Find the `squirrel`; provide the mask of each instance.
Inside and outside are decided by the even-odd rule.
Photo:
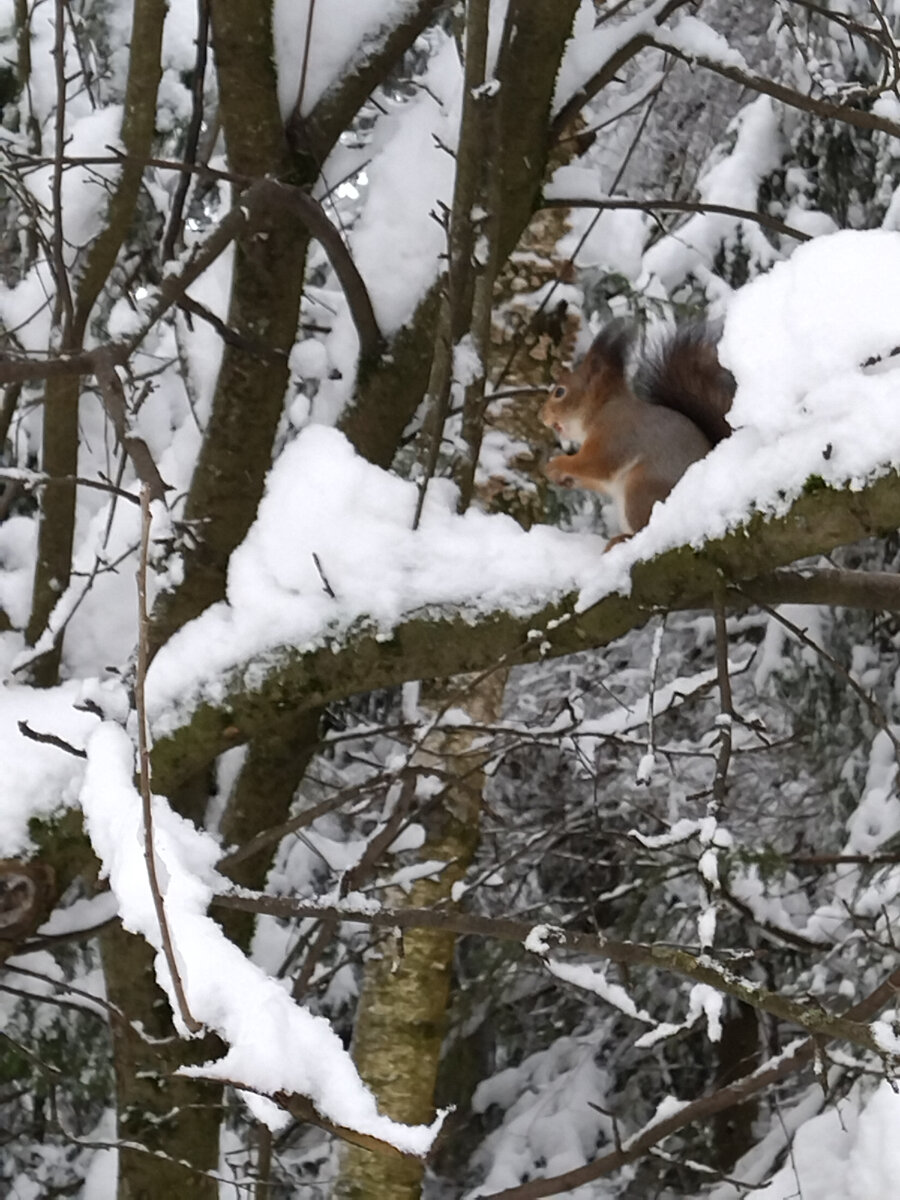
[[[601,331],[579,365],[558,378],[540,412],[540,419],[563,439],[580,443],[577,453],[556,455],[546,465],[545,474],[552,482],[566,486],[579,485],[613,498],[622,532],[607,543],[606,551],[646,526],[655,503],[664,500],[686,469],[732,432],[724,416],[730,409],[735,389],[734,377],[718,362],[713,336],[707,325],[689,324],[668,335],[628,378],[627,361],[635,330],[624,320],[614,320]]]

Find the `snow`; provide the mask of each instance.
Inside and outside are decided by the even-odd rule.
[[[353,20],[347,19],[344,0],[318,0],[311,15],[311,0],[275,0],[273,8],[273,29],[278,75],[278,93],[282,114],[286,119],[294,108],[299,92],[306,45],[309,39],[309,52],[300,108],[303,114],[309,113],[326,90],[343,76],[354,59],[364,59],[367,51],[376,43],[378,32],[396,26],[418,6],[416,0],[353,0]]]
[[[545,959],[545,965],[550,973],[559,979],[591,992],[597,995],[626,1015],[646,1024],[652,1024],[652,1019],[646,1011],[638,1009],[633,1000],[622,986],[611,982],[607,979],[605,971],[599,971],[586,964],[571,964]]]
[[[351,237],[351,250],[355,262],[367,284],[381,331],[388,336],[405,324],[420,299],[442,267],[441,255],[446,251],[446,233],[435,216],[442,204],[449,204],[452,197],[454,160],[447,150],[457,144],[461,74],[454,44],[448,38],[432,60],[428,76],[428,88],[385,121],[379,135],[384,143],[367,170],[369,184],[365,206]]]
[[[694,16],[681,16],[673,27],[663,29],[657,36],[657,40],[660,44],[673,48],[688,56],[708,59],[726,66],[747,71],[747,65],[742,55],[728,44],[726,39],[705,22]]]
[[[583,1165],[603,1144],[611,1144],[617,1132],[608,1111],[612,1104],[609,1075],[602,1064],[604,1039],[609,1033],[606,1023],[598,1020],[590,1032],[580,1037],[558,1037],[549,1049],[528,1056],[519,1066],[503,1070],[477,1086],[471,1103],[475,1113],[487,1113],[494,1105],[504,1111],[501,1125],[490,1134],[477,1155],[486,1174],[480,1185],[462,1194],[465,1200],[472,1200],[521,1183],[524,1179],[550,1177]]]
[[[782,514],[812,475],[836,486],[858,487],[900,460],[900,431],[896,419],[898,376],[893,368],[871,373],[862,364],[900,345],[900,233],[846,231],[808,243],[735,296],[727,314],[720,354],[739,382],[731,418],[736,433],[688,471],[643,531],[603,557],[599,538],[539,527],[524,533],[510,518],[473,511],[457,517],[453,488],[444,480],[429,486],[422,526],[411,531],[416,486],[360,459],[336,430],[308,426],[285,450],[272,469],[256,523],[230,563],[227,602],[214,606],[175,637],[155,659],[148,682],[150,707],[159,731],[177,724],[199,700],[217,696],[223,673],[281,646],[308,649],[345,638],[362,621],[387,639],[402,620],[459,606],[472,620],[503,609],[524,616],[568,592],[581,589],[580,609],[615,591],[628,594],[631,565],[676,546],[724,536],[754,511]]]
[[[250,657],[284,645],[309,648],[343,636],[362,618],[386,638],[405,614],[435,612],[441,607],[474,603],[473,616],[506,608],[525,613],[549,593],[560,596],[597,562],[603,544],[598,537],[575,539],[545,526],[526,533],[510,518],[472,510],[460,518],[455,511],[455,490],[447,481],[435,481],[429,488],[419,530],[411,530],[417,487],[361,459],[338,431],[312,425],[288,446],[272,471],[256,524],[231,561],[227,602],[216,606],[170,641],[155,659],[148,679],[148,702],[156,720],[205,681],[215,689],[215,676]]]
[[[698,212],[648,250],[643,260],[644,273],[637,286],[650,289],[657,280],[665,290],[673,289],[690,271],[707,278],[712,298],[720,304],[727,303],[727,288],[710,273],[715,256],[738,221],[744,247],[756,267],[770,266],[777,252],[755,222],[726,215]],[[768,96],[760,96],[741,110],[731,126],[735,133],[735,143],[731,152],[706,171],[697,184],[699,204],[715,204],[756,211],[758,191],[763,180],[780,165],[782,144],[779,110]]]
[[[335,1122],[375,1136],[413,1154],[424,1155],[440,1128],[441,1116],[430,1126],[406,1127],[378,1114],[373,1096],[362,1083],[344,1046],[327,1021],[294,1004],[285,988],[249,961],[205,912],[213,892],[225,884],[213,871],[220,852],[216,841],[173,812],[162,798],[153,798],[154,843],[167,921],[188,1008],[197,1021],[221,1034],[230,1047],[221,1060],[188,1069],[184,1073],[239,1082],[256,1091],[271,1094],[281,1091],[309,1096],[321,1114]],[[104,721],[88,741],[88,760],[80,797],[87,831],[117,900],[124,927],[145,937],[157,950],[156,971],[158,982],[168,993],[177,1024],[183,1027],[167,962],[161,951],[161,938],[143,854],[142,802],[134,786],[135,755],[132,741],[119,725]],[[250,1100],[257,1116],[276,1129],[286,1123],[287,1115],[262,1096]]]
[[[576,15],[572,35],[567,44],[557,79],[553,105],[554,110],[560,110],[570,98],[590,81],[616,52],[634,38],[649,33],[654,35],[659,31],[655,20],[664,10],[667,0],[654,0],[641,12],[618,22],[604,22],[597,26],[597,13],[592,0],[583,0]]]
[[[900,1099],[889,1083],[882,1081],[868,1098],[858,1084],[847,1099],[834,1101],[826,1111],[808,1120],[797,1130],[788,1160],[767,1186],[741,1193],[749,1200],[790,1200],[800,1194],[820,1200],[895,1200],[900,1169],[900,1140],[896,1135],[900,1112]],[[817,1091],[821,1104],[821,1089]]]
[[[19,728],[20,721],[37,733],[50,733],[82,751],[87,738],[97,723],[97,717],[74,708],[82,697],[82,684],[70,682],[53,689],[39,690],[7,681],[0,689],[0,761],[4,765],[0,775],[0,857],[12,857],[25,852],[32,845],[27,824],[32,817],[45,819],[76,804],[83,763],[62,749],[26,738]]]

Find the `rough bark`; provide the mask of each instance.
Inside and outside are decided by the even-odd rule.
[[[190,531],[190,550],[184,554],[184,576],[180,586],[160,597],[154,616],[152,639],[154,649],[165,642],[173,632],[223,596],[228,558],[250,528],[261,495],[288,379],[287,357],[296,333],[308,236],[271,201],[261,212],[261,228],[237,236],[227,324],[242,342],[225,344],[211,412],[184,511],[184,521]],[[228,3],[212,0],[211,20],[222,120],[230,169],[251,179],[271,175],[298,183],[311,183],[316,173],[313,163],[290,155],[279,110],[272,45],[271,8],[251,0]]]
[[[308,236],[288,210],[273,201],[263,228],[238,238],[227,324],[246,344],[267,347],[258,354],[229,343],[225,347],[211,414],[183,515],[190,530],[190,549],[185,551],[183,583],[160,599],[154,617],[152,644],[156,650],[179,628],[224,594],[227,561],[252,524],[262,492],[288,377],[287,356],[296,334]],[[287,137],[278,106],[272,46],[271,7],[252,0],[211,0],[211,19],[223,125],[230,166],[235,173],[254,179],[269,175],[301,187],[311,187],[325,158],[361,104],[428,22],[435,4],[422,2],[406,21],[374,41],[301,123],[307,136],[299,137],[296,118]],[[394,452],[398,435],[389,434],[381,453]],[[402,352],[402,338],[392,352]]]
[[[72,315],[62,333],[62,349],[68,353],[80,351],[92,312],[132,222],[145,162],[150,152],[155,125],[156,98],[161,72],[162,29],[167,7],[166,0],[135,0],[132,22],[131,50],[121,135],[127,157],[108,206],[104,228],[90,246],[78,278]],[[46,627],[54,605],[69,584],[75,519],[75,485],[66,483],[44,488],[31,616],[25,633],[29,644],[34,645]],[[52,477],[77,475],[79,377],[72,376],[48,381],[44,396],[42,470]],[[31,668],[31,679],[39,686],[50,686],[56,681],[63,642],[58,638],[52,651],[41,657]]]
[[[354,1032],[353,1054],[362,1078],[377,1095],[382,1110],[395,1119],[411,1123],[430,1122],[434,1115],[434,1093],[451,983],[455,936],[444,930],[417,929],[403,936],[402,954],[389,940],[367,964]],[[452,886],[464,878],[477,846],[486,754],[477,748],[479,725],[496,721],[500,717],[506,671],[473,682],[459,697],[460,681],[452,681],[427,690],[426,709],[439,708],[449,702],[462,703],[474,721],[474,730],[451,733],[436,732],[424,739],[419,756],[424,765],[434,762],[451,778],[439,801],[424,818],[428,836],[419,857],[448,863],[437,878],[417,881],[404,901],[427,907],[451,905]],[[372,1154],[356,1145],[345,1146],[335,1193],[336,1200],[418,1200],[424,1167],[419,1160]]]
[[[404,936],[402,958],[389,951],[367,963],[354,1037],[354,1053],[359,1071],[389,1113],[412,1123],[432,1120],[439,1069],[446,1080],[454,1065],[441,1061],[442,1037],[450,998],[456,939],[446,931],[417,929]],[[515,307],[516,281],[523,266],[540,278],[533,290],[560,270],[556,246],[567,225],[561,213],[540,221],[527,240],[527,252],[497,281],[495,256],[484,262],[474,254],[468,213],[474,204],[487,205],[498,182],[482,172],[494,110],[478,105],[476,96],[469,112],[463,111],[459,158],[478,164],[466,186],[457,185],[452,220],[466,222],[457,240],[451,235],[451,298],[445,318],[447,334],[459,339],[470,327],[478,343],[484,370],[477,405],[473,406],[468,491],[474,484],[474,463],[483,423],[483,392],[487,369],[494,357],[512,365],[508,382],[517,388],[547,384],[548,346],[533,344],[520,356],[511,348],[519,342],[519,323],[508,318]],[[402,902],[450,909],[453,884],[464,877],[475,856],[480,832],[485,753],[477,747],[480,728],[501,720],[507,670],[501,669],[463,681],[456,677],[427,687],[423,705],[432,714],[450,705],[464,709],[473,727],[452,733],[438,731],[425,738],[418,756],[426,770],[432,765],[452,780],[437,809],[425,815],[427,838],[420,857],[451,863],[438,879],[421,883]],[[345,1148],[336,1194],[339,1200],[358,1200],[375,1194],[388,1200],[418,1200],[424,1169],[416,1160],[377,1157],[351,1146]],[[542,481],[509,497],[505,506],[524,526],[532,523],[534,498],[543,491]],[[528,420],[530,435],[538,424],[535,407],[501,409],[494,422],[508,432]],[[476,70],[467,62],[467,91],[477,91],[483,48],[475,38]],[[478,488],[478,500],[489,506],[497,497],[491,480]],[[464,1082],[454,1078],[451,1091],[458,1098],[465,1090]],[[496,221],[489,221],[488,241],[495,245]],[[487,11],[483,8],[481,32],[487,34]]]
[[[222,1115],[222,1086],[179,1077],[174,1073],[183,1063],[201,1063],[217,1056],[222,1046],[212,1035],[187,1042],[173,1032],[168,1001],[155,982],[152,950],[144,940],[127,933],[117,923],[102,935],[101,945],[108,998],[128,1019],[111,1021],[117,1100],[118,1137],[128,1144],[119,1150],[118,1200],[156,1200],[163,1195],[185,1200],[216,1200],[219,1186],[213,1176],[218,1167],[219,1132]]]

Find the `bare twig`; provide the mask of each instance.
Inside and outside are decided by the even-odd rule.
[[[238,333],[206,306],[186,294],[177,302],[177,307],[188,315],[197,317],[211,326],[225,343],[261,359],[287,358],[287,354],[266,344],[261,340]]]
[[[885,733],[894,748],[896,759],[900,763],[900,740],[894,732],[882,708],[874,699],[859,683],[848,669],[822,646],[808,635],[805,631],[776,609],[762,602],[757,600],[761,608],[785,628],[804,645],[811,649],[832,667],[864,704],[875,725]]]
[[[301,113],[305,90],[312,37],[312,32],[315,14],[315,6],[316,0],[310,0],[307,16],[302,63],[297,97],[295,103],[294,112],[299,119]]]
[[[723,215],[754,223],[766,229],[801,242],[811,240],[811,236],[764,213],[732,206],[698,201],[683,201],[662,197],[639,200],[611,197],[594,199],[573,197],[569,198],[553,198],[542,200],[542,208],[577,208],[620,209],[650,212],[665,211],[702,214]]]
[[[197,0],[198,20],[196,43],[197,48],[192,85],[192,112],[186,135],[183,159],[186,165],[194,165],[203,121],[203,101],[209,34],[209,0]],[[191,180],[191,172],[185,172],[180,175],[174,194],[169,220],[162,244],[163,262],[172,258],[179,240],[184,207]]]
[[[207,239],[196,247],[179,272],[164,277],[139,329],[125,341],[112,343],[93,351],[80,351],[47,358],[0,353],[0,383],[14,383],[60,376],[96,373],[98,361],[105,359],[113,366],[125,363],[167,311],[182,300],[187,290],[212,264],[236,238],[248,228],[252,229],[271,207],[286,209],[299,219],[320,243],[328,256],[343,288],[360,341],[360,355],[365,360],[373,361],[380,356],[385,343],[377,322],[367,288],[338,230],[319,203],[303,189],[266,178],[259,180],[240,195],[238,203],[225,215]]]
[[[19,720],[17,724],[19,731],[25,737],[39,743],[51,745],[75,757],[86,759],[87,755],[84,749],[74,746],[60,737],[51,733],[39,731],[32,729],[25,720]]]
[[[51,188],[53,225],[52,254],[53,269],[57,291],[57,308],[54,316],[57,324],[63,315],[63,329],[62,344],[67,345],[74,321],[74,307],[65,260],[65,244],[63,222],[62,181],[62,162],[66,140],[65,133],[67,86],[65,63],[65,0],[55,0],[54,46],[53,51],[57,96],[55,123],[55,156]]]
[[[138,477],[147,489],[150,499],[165,502],[165,496],[168,486],[163,482],[145,440],[131,434],[127,402],[123,386],[111,355],[101,349],[94,353],[94,370],[100,390],[104,408],[113,425],[119,443],[132,462]]]
[[[140,503],[139,496],[132,492],[106,481],[79,476],[48,476],[42,472],[12,468],[0,469],[0,481],[4,481],[17,485],[25,492],[45,487],[73,483],[86,488],[102,491],[137,505]]]
[[[145,702],[145,683],[149,657],[149,617],[147,605],[147,579],[151,517],[150,507],[151,489],[147,483],[141,487],[141,544],[137,577],[139,634],[135,683],[135,705],[138,727],[139,778],[144,830],[144,853],[150,886],[165,956],[181,1018],[186,1028],[192,1033],[198,1033],[202,1027],[189,1010],[175,956],[157,873],[153,833],[152,798],[150,775],[150,759],[148,726]]]

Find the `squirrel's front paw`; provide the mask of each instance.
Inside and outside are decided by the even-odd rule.
[[[571,456],[565,455],[558,455],[547,462],[544,468],[544,474],[550,481],[560,486],[571,487],[575,485],[576,480],[568,468],[568,464]]]

